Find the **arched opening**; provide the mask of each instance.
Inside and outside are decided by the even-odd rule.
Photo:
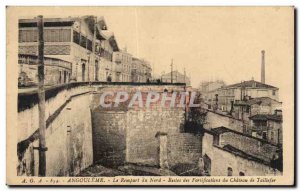
[[[228,167],[227,172],[227,176],[232,176],[233,174],[233,169],[230,167]]]
[[[203,157],[204,167],[204,171],[205,175],[210,176],[211,174],[211,160],[209,156],[205,154]]]
[[[111,74],[109,74],[107,78],[107,82],[111,82],[112,80]]]

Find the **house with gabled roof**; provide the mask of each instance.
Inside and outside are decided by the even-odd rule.
[[[244,98],[248,97],[253,98],[264,97],[268,97],[277,101],[278,101],[278,94],[279,88],[253,80],[248,80],[250,81],[243,81],[243,82],[230,85],[222,87],[217,90],[218,103],[218,108],[222,109],[224,111],[228,111],[229,113],[232,108],[234,103],[238,100],[244,100]]]
[[[223,126],[210,129],[205,128],[202,143],[202,160],[205,174],[213,176],[253,176],[282,175],[282,150],[280,146],[270,143],[266,140],[242,133]]]

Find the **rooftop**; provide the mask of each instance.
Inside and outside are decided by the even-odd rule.
[[[78,17],[68,17],[66,18],[43,18],[44,24],[49,23],[72,23],[79,19]],[[30,27],[30,26],[32,27],[37,26],[37,18],[34,18],[30,19],[19,19],[19,25],[26,27],[26,26]]]
[[[59,25],[64,23],[65,24],[72,24],[76,21],[84,20],[88,23],[90,22],[94,23],[94,20],[93,20],[95,16],[90,15],[86,15],[86,16],[79,17],[75,17],[57,18],[43,18],[43,21],[45,26],[53,24]],[[23,27],[36,27],[37,25],[37,18],[35,17],[36,18],[20,19],[19,20],[19,25]],[[100,26],[102,30],[106,30],[107,28],[105,21],[103,16],[99,16],[101,17],[97,17],[97,22],[98,26]]]
[[[282,122],[282,115],[272,114],[259,114],[249,117],[251,120],[258,121],[265,121],[269,120],[278,122]]]
[[[247,105],[249,106],[257,104],[260,105],[270,105],[274,103],[283,103],[281,102],[280,102],[274,99],[267,97],[258,97],[256,98],[251,98],[248,100],[236,100],[235,104],[233,105]]]
[[[76,21],[79,22],[85,22],[87,25],[89,29],[92,34],[94,33],[94,24],[96,21],[97,32],[96,34],[98,39],[102,40],[106,40],[110,38],[112,36],[107,36],[103,34],[106,32],[102,32],[107,30],[107,26],[103,16],[101,16],[96,18],[95,16],[91,15],[85,15],[87,16],[76,17],[56,18],[43,18],[44,26],[47,27],[54,27],[69,26],[73,26],[73,25]],[[19,19],[19,27],[26,27],[24,28],[31,27],[37,27],[37,18],[32,18],[28,19]]]
[[[226,89],[227,88],[242,88],[240,87],[247,88],[262,88],[273,89],[277,89],[279,88],[266,84],[253,80],[248,80],[250,81],[246,81],[230,85],[224,87],[222,87]]]
[[[269,162],[254,156],[247,153],[233,146],[228,144],[222,147],[216,146],[215,144],[215,148],[216,147],[223,150],[231,153],[242,158],[250,160],[257,162],[262,163],[266,165],[270,165],[270,163]]]
[[[219,110],[214,111],[213,109],[207,109],[207,112],[210,112],[221,116],[226,117],[239,121],[241,121],[241,119],[236,118],[231,115],[230,115],[227,113],[223,112]]]
[[[253,139],[254,139],[263,143],[268,144],[275,146],[277,146],[271,143],[270,143],[267,141],[266,140],[251,136],[252,135],[245,134],[241,132],[236,131],[223,126],[215,128],[213,128],[210,130],[208,130],[206,129],[207,132],[213,134],[218,135],[229,132],[232,133],[242,136],[247,137]]]

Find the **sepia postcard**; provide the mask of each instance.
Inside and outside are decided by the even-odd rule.
[[[294,6],[260,7],[82,7],[38,7],[7,6],[6,11],[7,31],[7,128],[7,167],[7,185],[113,185],[126,186],[130,185],[149,186],[158,185],[181,186],[221,186],[225,185],[252,186],[295,186],[295,180],[295,105],[295,89],[294,26],[295,10]]]

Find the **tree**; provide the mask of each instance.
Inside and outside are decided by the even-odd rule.
[[[200,92],[197,92],[196,97],[194,103],[196,104],[200,104],[200,107],[193,107],[189,108],[186,120],[185,127],[185,132],[195,133],[199,133],[203,131],[203,127],[206,122],[206,118],[207,112],[205,108],[203,108],[203,100],[202,100]]]

